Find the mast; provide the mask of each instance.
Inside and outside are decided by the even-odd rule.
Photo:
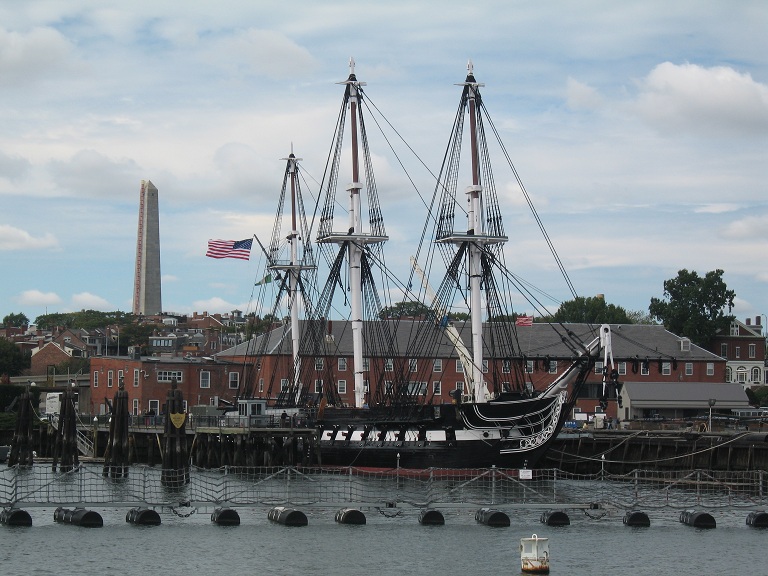
[[[303,206],[298,178],[298,162],[302,160],[291,152],[287,158],[283,158],[286,162],[284,181],[270,247],[269,261],[269,271],[282,272],[287,275],[287,303],[290,313],[290,322],[293,368],[291,387],[297,401],[301,395],[300,373],[301,363],[299,352],[300,344],[300,320],[299,316],[300,298],[302,294],[301,277],[303,271],[315,270],[314,258],[310,246],[307,242],[308,229],[304,215]],[[286,234],[281,230],[282,210],[289,187],[290,193],[290,227]],[[288,244],[288,259],[279,259],[280,247],[284,237]]]
[[[485,145],[479,124],[481,104],[481,98],[478,88],[485,86],[474,79],[472,61],[467,66],[468,72],[465,82],[458,84],[464,87],[463,104],[469,120],[471,183],[465,190],[467,201],[467,223],[466,232],[462,233],[454,230],[446,230],[447,234],[439,233],[435,243],[461,245],[466,246],[469,290],[469,309],[471,320],[471,366],[464,366],[465,374],[471,374],[466,380],[472,387],[470,393],[474,402],[488,402],[487,387],[483,377],[484,349],[483,342],[483,290],[488,287],[483,281],[483,255],[489,245],[500,245],[507,241],[500,226],[500,219],[493,215],[496,223],[489,232],[485,227],[484,205],[489,202],[482,197],[487,185],[493,189],[492,183],[483,183],[481,174],[491,174],[481,166],[480,158],[487,156],[479,152]],[[459,134],[455,131],[454,136],[460,142]],[[495,199],[491,204],[496,205]]]
[[[366,84],[357,80],[355,73],[355,61],[351,58],[349,63],[350,71],[348,79],[339,83],[346,86],[345,101],[347,106],[351,144],[351,181],[346,188],[348,195],[348,226],[344,232],[331,232],[332,221],[333,191],[329,189],[317,239],[319,243],[334,243],[346,250],[349,287],[350,320],[352,332],[355,406],[361,409],[365,402],[364,373],[363,369],[364,351],[363,331],[364,321],[363,292],[363,264],[368,245],[384,243],[387,239],[384,231],[370,165],[361,107],[363,93],[361,89]],[[371,231],[363,230],[362,206],[364,189],[361,181],[360,156],[365,160],[367,194]],[[336,138],[344,139],[340,130]],[[334,158],[334,166],[338,166],[338,158]],[[340,141],[335,150],[341,150]]]
[[[473,395],[476,402],[486,401],[483,392],[483,375],[482,371],[483,359],[482,333],[483,317],[481,294],[481,246],[477,243],[471,241],[468,247],[470,294],[470,308],[473,362],[471,369],[473,373]],[[477,134],[476,109],[477,88],[482,85],[475,82],[471,60],[468,65],[468,74],[464,84],[468,89],[468,113],[470,122],[471,168],[472,185],[465,190],[468,197],[468,235],[476,235],[480,237],[484,236],[481,201],[482,187],[480,181]]]

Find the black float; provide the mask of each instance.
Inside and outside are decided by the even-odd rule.
[[[27,527],[32,526],[32,520],[29,513],[21,509],[10,508],[12,509],[3,509],[0,513],[0,522],[4,525],[15,527],[22,526]]]
[[[711,514],[704,512],[698,512],[694,510],[687,510],[680,513],[679,520],[682,523],[697,528],[711,529],[716,528],[716,522]]]
[[[477,522],[493,527],[510,527],[510,520],[507,514],[499,510],[488,508],[481,508],[476,512],[475,517]]]
[[[126,515],[126,522],[137,525],[148,526],[156,526],[161,524],[161,519],[159,515],[155,510],[147,508],[137,507],[129,510]]]
[[[433,509],[422,509],[419,515],[419,523],[423,525],[437,526],[445,524],[444,516],[440,511]]]
[[[342,524],[361,525],[366,524],[366,518],[364,513],[358,509],[350,508],[346,508],[338,510],[335,516],[335,521]]]
[[[240,526],[240,517],[237,511],[231,508],[216,508],[211,516],[211,521],[222,526]]]
[[[94,511],[87,510],[83,508],[67,509],[60,507],[54,511],[54,522],[63,523],[90,528],[103,527],[103,520],[100,514]]]
[[[750,513],[749,513],[746,519],[746,525],[757,528],[768,528],[768,514],[764,511],[755,511]]]
[[[629,510],[623,518],[623,523],[628,526],[633,527],[646,527],[650,526],[650,520],[647,514],[641,511],[635,511]]]
[[[295,509],[283,507],[275,507],[270,510],[268,514],[268,519],[274,522],[287,526],[306,526],[308,522],[306,515],[302,512]]]
[[[568,515],[565,511],[559,510],[552,510],[543,512],[540,521],[548,526],[565,526],[570,525],[570,520]]]

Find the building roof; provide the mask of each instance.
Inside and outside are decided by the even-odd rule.
[[[616,360],[646,359],[650,361],[663,360],[724,362],[722,358],[666,330],[663,326],[642,324],[611,325],[613,355]],[[544,323],[534,323],[531,327],[516,327],[518,351],[497,350],[496,357],[502,358],[508,355],[512,357],[524,356],[530,359],[542,358],[548,356],[555,358],[570,358],[575,355],[572,347],[567,344],[569,334],[586,345],[597,336],[599,325],[575,324],[552,325]],[[369,335],[368,342],[382,342],[381,350],[368,355],[386,357],[397,356],[397,350],[404,354],[415,332],[415,325],[428,321],[441,343],[430,351],[432,357],[457,357],[454,347],[445,335],[443,330],[430,321],[406,320],[365,322],[364,329]],[[290,325],[284,325],[254,339],[222,351],[218,355],[227,357],[249,355],[255,355],[260,349],[265,349],[267,354],[290,354]],[[332,320],[324,329],[332,337],[326,340],[326,349],[317,351],[317,355],[330,354],[352,356],[352,337],[351,322],[343,320]],[[373,337],[373,333],[381,326],[395,331],[396,336],[394,346]],[[469,322],[453,322],[467,347],[471,339]],[[311,324],[307,321],[302,321],[300,327],[305,332]],[[312,351],[304,351],[305,355],[310,355]],[[332,352],[327,349],[332,342]]]
[[[741,384],[735,383],[701,382],[676,382],[634,381],[624,383],[624,392],[634,408],[650,408],[709,409],[709,399],[715,399],[714,409],[730,409],[749,408],[748,398]]]

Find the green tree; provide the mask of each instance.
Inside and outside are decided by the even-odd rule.
[[[4,326],[20,327],[24,327],[29,325],[29,319],[22,313],[10,313],[4,317],[2,322]]]
[[[649,312],[654,318],[659,319],[670,332],[690,338],[697,345],[706,347],[713,336],[719,332],[727,333],[734,316],[726,313],[725,308],[730,313],[734,304],[735,292],[728,289],[722,277],[724,272],[719,269],[709,272],[702,278],[696,272],[683,269],[678,272],[678,277],[664,281],[664,299],[652,298],[649,307]]]
[[[383,319],[390,319],[408,317],[412,317],[427,316],[431,314],[430,308],[426,305],[418,301],[402,301],[391,306],[383,307],[378,316]]]
[[[21,375],[22,371],[30,367],[31,359],[31,355],[22,351],[16,344],[3,338],[0,338],[0,375],[17,376]]]
[[[746,389],[752,392],[754,397],[756,401],[756,405],[763,406],[768,406],[768,387],[764,386],[754,388]]]
[[[626,324],[633,323],[625,309],[619,306],[612,304],[607,304],[604,298],[600,297],[577,297],[569,301],[563,302],[553,316],[554,321],[559,322],[584,323],[601,324],[605,323],[618,324]]]

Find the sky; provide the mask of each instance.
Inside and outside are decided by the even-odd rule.
[[[178,313],[254,310],[253,285],[263,274],[264,259],[255,248],[250,262],[205,258],[207,239],[269,239],[287,155],[293,150],[300,159],[309,194],[317,194],[326,161],[351,56],[367,95],[430,170],[438,172],[469,60],[492,119],[579,296],[603,294],[609,303],[645,313],[652,297],[663,298],[663,283],[683,268],[703,274],[719,268],[736,296],[734,312],[741,320],[768,314],[768,4],[761,0],[546,1],[400,1],[206,1],[0,0],[0,315],[22,312],[31,320],[51,312],[131,310],[140,182],[151,179],[159,191],[163,309]],[[521,276],[559,301],[571,298],[510,179],[497,176],[508,235],[507,264]],[[371,137],[374,167],[390,241],[384,251],[397,257],[412,253],[426,213],[381,137]],[[412,178],[429,194],[434,184],[424,169]]]

